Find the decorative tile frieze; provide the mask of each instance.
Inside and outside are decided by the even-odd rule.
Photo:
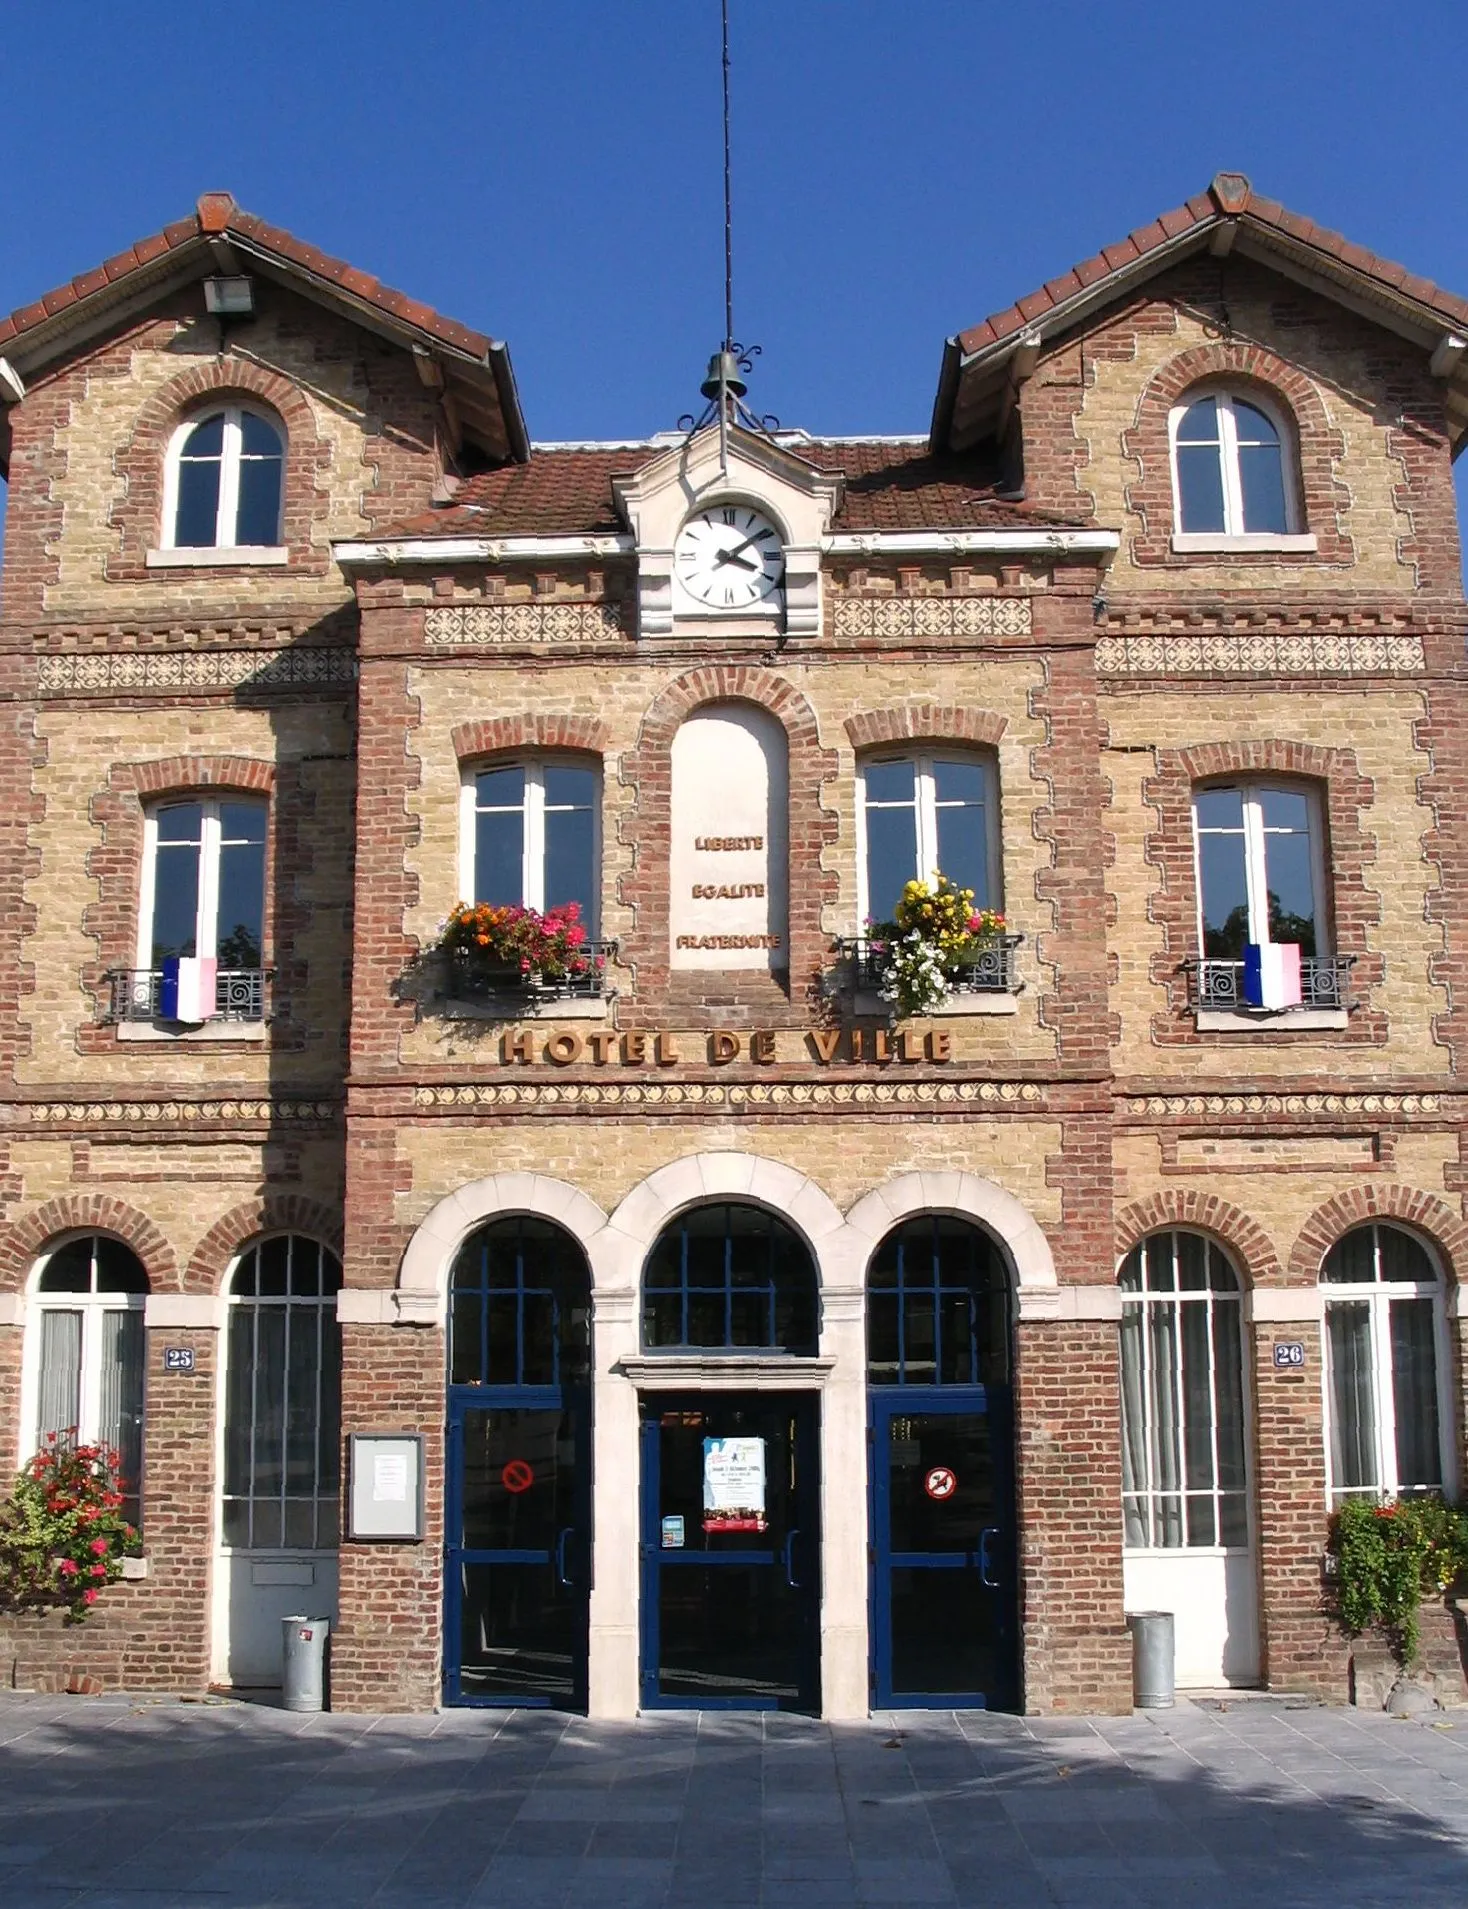
[[[162,1102],[72,1101],[13,1104],[3,1112],[5,1124],[37,1126],[81,1125],[121,1127],[244,1125],[337,1122],[343,1114],[341,1103],[330,1100],[225,1099],[196,1102]]]
[[[1099,637],[1096,648],[1096,668],[1102,676],[1142,675],[1337,676],[1421,673],[1425,668],[1424,644],[1420,636],[1385,633],[1370,634],[1327,631],[1253,631],[1194,635],[1136,635]]]
[[[560,1106],[602,1108],[740,1108],[753,1111],[816,1107],[824,1109],[851,1108],[1034,1105],[1043,1101],[1043,1090],[1033,1082],[957,1081],[898,1081],[686,1082],[542,1082],[525,1080],[506,1083],[419,1087],[414,1092],[414,1105],[423,1108]]]
[[[425,641],[436,647],[485,646],[514,647],[543,644],[598,644],[621,641],[627,634],[622,603],[614,601],[563,602],[553,601],[431,607],[424,614]]]
[[[38,659],[38,695],[56,697],[93,694],[188,693],[247,688],[265,690],[349,684],[356,679],[356,655],[346,648],[317,646],[268,651],[250,650],[135,651],[45,655]]]
[[[1122,1103],[1124,1113],[1132,1117],[1165,1118],[1180,1117],[1228,1120],[1265,1116],[1350,1116],[1369,1115],[1402,1116],[1440,1113],[1443,1098],[1435,1094],[1332,1093],[1298,1093],[1208,1094],[1149,1096]]]
[[[991,596],[852,596],[836,597],[834,605],[834,634],[838,639],[890,641],[896,643],[975,637],[1028,635],[1032,628],[1031,604],[1027,598]]]

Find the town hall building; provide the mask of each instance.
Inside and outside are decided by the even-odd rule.
[[[1353,1647],[1329,1617],[1327,1519],[1348,1494],[1456,1493],[1464,1464],[1468,1158],[1468,683],[1452,460],[1468,428],[1468,304],[1221,175],[1178,209],[939,346],[931,425],[915,436],[827,439],[757,425],[732,351],[710,367],[704,422],[631,442],[533,442],[505,348],[240,209],[227,194],[0,322],[0,464],[10,483],[0,620],[0,1445],[12,1470],[54,1434],[117,1447],[144,1559],[79,1628],[50,1615],[0,1618],[0,1678],[19,1688],[249,1690],[280,1683],[282,1616],[329,1615],[334,1708],[549,1704],[614,1719],[661,1707],[784,1707],[841,1719],[908,1704],[1108,1712],[1132,1703],[1131,1612],[1174,1612],[1179,1683],[1351,1694]],[[898,983],[903,901],[944,876],[973,913],[915,995]]]

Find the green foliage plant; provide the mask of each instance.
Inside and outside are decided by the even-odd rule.
[[[1332,1520],[1330,1541],[1336,1611],[1344,1628],[1354,1636],[1374,1628],[1382,1633],[1401,1666],[1408,1668],[1417,1660],[1420,1638],[1419,1614],[1422,1597],[1447,1593],[1468,1570],[1468,1515],[1434,1495],[1415,1496],[1382,1503],[1366,1497],[1347,1498]]]
[[[0,1502],[0,1608],[15,1610],[63,1609],[69,1622],[84,1622],[107,1585],[122,1575],[122,1557],[136,1553],[139,1535],[121,1514],[124,1501],[118,1452],[104,1445],[74,1444],[52,1436],[21,1470],[8,1497]]]

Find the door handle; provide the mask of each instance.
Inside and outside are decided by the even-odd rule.
[[[783,1550],[783,1563],[788,1587],[794,1589],[801,1589],[801,1583],[794,1573],[794,1546],[800,1533],[798,1528],[791,1530],[787,1536]]]
[[[978,1565],[981,1582],[988,1588],[998,1588],[998,1580],[993,1574],[993,1562],[990,1545],[1000,1537],[999,1527],[986,1527],[981,1530],[978,1557]]]
[[[559,1583],[566,1588],[574,1588],[567,1570],[566,1556],[567,1546],[573,1534],[573,1527],[564,1527],[557,1535],[555,1550],[555,1567]]]

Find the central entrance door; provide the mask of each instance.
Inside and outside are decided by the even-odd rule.
[[[642,1702],[644,1707],[819,1709],[820,1510],[818,1397],[813,1393],[706,1393],[644,1397],[642,1408]]]
[[[577,1242],[550,1222],[517,1216],[482,1227],[465,1242],[454,1264],[451,1287],[445,1527],[444,1697],[448,1704],[586,1706],[590,1557],[589,1272]]]

